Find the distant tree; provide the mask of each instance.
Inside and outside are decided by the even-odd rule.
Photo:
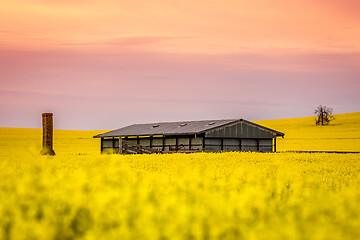
[[[332,115],[333,113],[333,109],[326,106],[319,105],[315,111],[313,112],[317,115],[315,121],[316,125],[327,125],[336,118]]]

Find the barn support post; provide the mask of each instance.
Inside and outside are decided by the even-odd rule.
[[[43,147],[41,152],[39,153],[42,155],[48,155],[52,156],[56,154],[55,153],[53,149],[53,113],[43,113],[42,116],[43,136]]]
[[[103,151],[104,139],[105,138],[101,138],[101,149],[100,153],[104,152]]]
[[[242,142],[240,138],[239,141],[239,151],[242,151],[242,146],[241,148],[242,143],[240,142]]]
[[[274,152],[276,152],[276,136],[274,139]]]
[[[165,149],[165,135],[163,135],[162,140],[162,151],[166,150]]]
[[[205,151],[205,134],[202,139],[202,147],[204,153]]]
[[[177,152],[179,148],[178,143],[178,138],[179,137],[175,136],[175,143],[176,141],[175,145],[176,143],[175,150]]]
[[[190,151],[192,147],[191,144],[191,140],[192,136],[190,134],[189,139],[189,149]]]
[[[257,151],[260,151],[260,139],[256,139],[257,141]]]
[[[123,140],[121,136],[119,136],[119,154],[123,154]]]

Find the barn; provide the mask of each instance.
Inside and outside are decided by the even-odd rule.
[[[209,120],[195,121],[167,122],[140,124],[136,124],[94,136],[94,138],[101,138],[101,152],[114,152],[123,154],[126,153],[160,153],[183,152],[200,152],[243,151],[276,152],[276,138],[280,136],[284,138],[284,133],[279,132],[254,123],[243,119],[229,119],[227,120]]]

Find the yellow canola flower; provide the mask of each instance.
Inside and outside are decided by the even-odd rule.
[[[91,137],[103,131],[76,131],[54,130],[54,148],[57,156],[40,156],[41,129],[22,129],[0,128],[0,239],[146,239],[344,239],[357,239],[360,234],[360,154],[292,153],[212,153],[133,155],[99,154],[100,141]],[[332,126],[341,137],[326,136],[328,128],[314,128],[301,120],[296,124],[306,133],[296,138],[296,131],[292,124],[273,124],[275,129],[286,132],[285,138],[278,141],[278,148],[285,150],[297,150],[289,147],[310,146],[320,146],[319,139],[329,138],[327,148],[313,150],[338,150],[336,142],[350,150],[359,151],[358,138],[358,121],[351,122],[346,114],[341,124]],[[349,145],[343,144],[347,137],[355,141]],[[285,125],[285,131],[279,127]]]
[[[2,154],[0,181],[0,239],[189,239],[353,239],[360,235],[359,201],[360,197],[360,159],[359,154],[234,153],[165,154],[161,155],[109,155],[91,154],[87,155],[65,154],[52,157],[18,153]]]

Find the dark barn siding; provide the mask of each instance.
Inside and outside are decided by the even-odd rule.
[[[260,126],[256,125],[252,125],[251,123],[239,121],[230,125],[228,125],[207,131],[205,136],[210,138],[216,138],[220,137],[225,138],[257,138],[262,139],[269,138],[273,138],[277,135],[276,134],[269,130]]]

